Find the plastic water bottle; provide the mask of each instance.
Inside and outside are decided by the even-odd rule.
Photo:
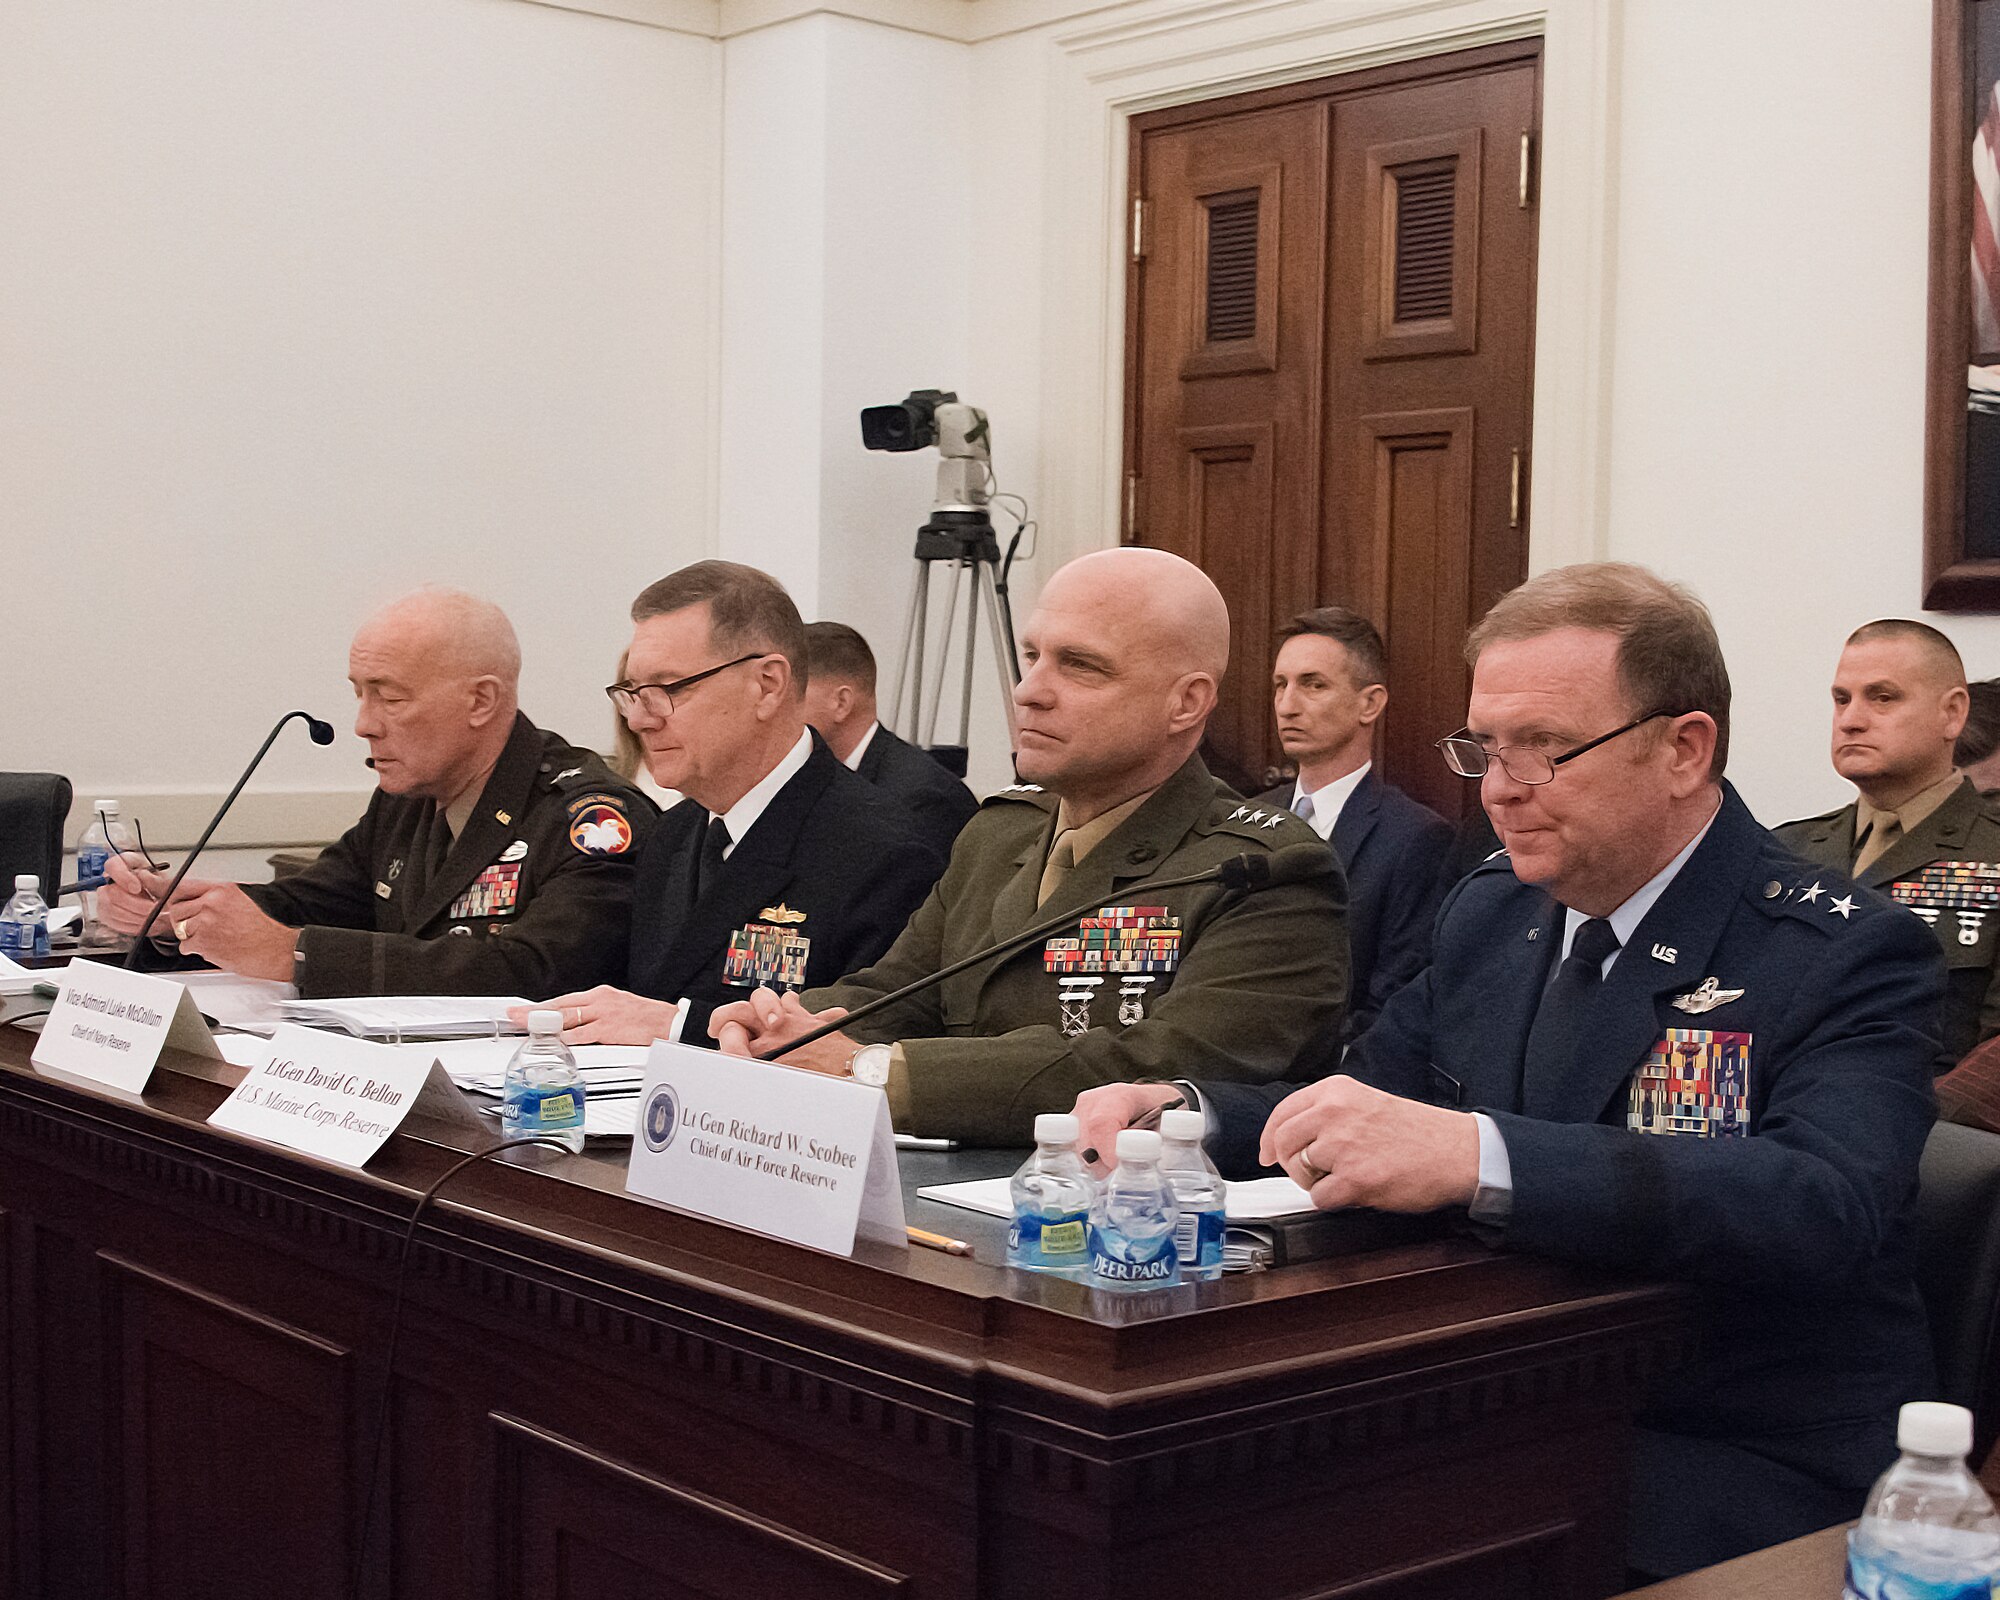
[[[1180,1210],[1175,1244],[1183,1279],[1213,1279],[1222,1276],[1226,1223],[1226,1184],[1202,1147],[1207,1125],[1204,1113],[1193,1108],[1166,1111],[1161,1118],[1162,1151],[1161,1168],[1173,1190]]]
[[[1077,1117],[1066,1114],[1040,1114],[1034,1122],[1035,1152],[1014,1175],[1010,1185],[1013,1213],[1007,1256],[1012,1265],[1044,1271],[1081,1273],[1089,1268],[1089,1218],[1097,1186],[1074,1148],[1080,1132]]]
[[[1844,1600],[1988,1600],[2000,1571],[2000,1517],[1965,1461],[1973,1439],[1973,1417],[1964,1407],[1938,1402],[1912,1402],[1900,1408],[1898,1432],[1899,1459],[1874,1485],[1857,1528],[1850,1533]]]
[[[100,926],[97,913],[98,896],[94,886],[105,878],[108,860],[113,855],[133,848],[133,841],[121,818],[121,803],[115,799],[94,801],[91,818],[78,840],[76,851],[76,878],[80,885],[79,898],[82,910],[81,939],[88,944],[103,943],[106,936]]]
[[[1152,1288],[1180,1282],[1175,1237],[1180,1212],[1172,1189],[1160,1167],[1161,1137],[1150,1130],[1124,1129],[1116,1135],[1117,1167],[1099,1190],[1092,1209],[1089,1239],[1091,1280],[1099,1287],[1125,1289]]]
[[[48,908],[40,893],[40,880],[35,874],[20,874],[15,879],[15,892],[0,912],[0,953],[17,960],[49,954]]]
[[[562,1013],[557,1010],[534,1010],[529,1013],[527,1038],[512,1057],[505,1072],[502,1117],[503,1130],[509,1138],[543,1136],[559,1139],[575,1152],[584,1148],[585,1088],[572,1051],[561,1041]]]

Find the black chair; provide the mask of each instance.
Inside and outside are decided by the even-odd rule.
[[[0,900],[12,896],[14,877],[25,872],[38,876],[45,900],[53,906],[60,890],[66,826],[72,803],[72,786],[67,778],[50,773],[0,773]]]
[[[1995,1315],[2000,1309],[2000,1133],[1942,1121],[1933,1128],[1922,1157],[1918,1209],[1917,1278],[1930,1321],[1938,1369],[1938,1397],[1970,1408],[1976,1417],[1972,1463],[1977,1469],[2000,1432],[2000,1381],[1996,1381]]]

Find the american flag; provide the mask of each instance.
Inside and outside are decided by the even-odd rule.
[[[1971,229],[1971,271],[1975,348],[1982,355],[2000,351],[2000,82],[1989,93],[1986,109],[1972,144],[1973,194]]]

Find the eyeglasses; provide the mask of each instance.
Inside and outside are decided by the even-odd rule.
[[[772,652],[754,652],[668,683],[644,683],[620,682],[606,687],[605,692],[622,716],[636,703],[651,715],[664,718],[672,715],[693,687],[730,668],[750,662],[764,659]]]
[[[1465,730],[1435,742],[1451,772],[1469,779],[1482,779],[1495,760],[1514,781],[1534,787],[1552,782],[1558,767],[1650,721],[1684,714],[1658,709],[1642,715],[1614,729],[1553,757],[1525,746],[1495,747],[1489,749]]]

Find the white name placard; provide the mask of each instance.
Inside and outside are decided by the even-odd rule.
[[[286,1023],[274,1032],[264,1057],[209,1119],[211,1124],[347,1166],[360,1167],[375,1153],[415,1105],[435,1061],[430,1055]]]
[[[182,983],[98,962],[78,960],[67,966],[31,1060],[34,1064],[133,1093],[143,1090],[165,1045],[218,1060],[222,1054]]]
[[[848,1080],[661,1041],[649,1053],[627,1180],[628,1191],[638,1197],[831,1252],[851,1254],[857,1235],[907,1247],[896,1152],[886,1098],[880,1090]]]

